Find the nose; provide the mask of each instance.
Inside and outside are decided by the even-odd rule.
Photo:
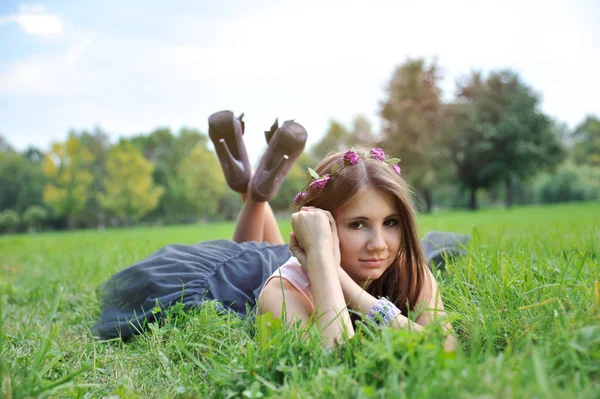
[[[383,251],[387,248],[387,244],[384,235],[383,229],[380,227],[371,229],[367,245],[367,249],[370,251],[377,252]]]

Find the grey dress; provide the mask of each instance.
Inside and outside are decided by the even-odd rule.
[[[218,300],[225,310],[233,311],[244,317],[248,309],[255,308],[257,298],[267,278],[292,256],[287,245],[272,245],[255,242],[236,243],[230,240],[213,240],[190,245],[176,244],[166,246],[146,258],[119,272],[99,288],[100,315],[92,330],[93,334],[102,339],[120,338],[125,339],[143,331],[147,323],[155,321],[164,314],[163,310],[180,302],[187,308],[198,307],[208,300]],[[430,232],[420,241],[428,264],[435,263],[438,267],[443,266],[446,255],[458,255],[463,253],[469,236],[451,233]],[[157,306],[162,312],[156,311]]]

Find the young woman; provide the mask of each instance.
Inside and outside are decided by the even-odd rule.
[[[371,318],[379,318],[392,327],[418,330],[438,317],[446,316],[436,282],[425,261],[416,232],[415,218],[408,187],[400,175],[400,169],[395,159],[389,160],[380,148],[330,154],[315,169],[317,175],[302,193],[296,197],[295,206],[300,210],[292,215],[292,232],[290,236],[290,249],[294,255],[267,280],[258,301],[260,313],[271,312],[279,317],[283,316],[281,304],[285,300],[285,317],[289,320],[313,321],[319,326],[330,345],[344,335],[351,337],[354,333],[349,311]],[[415,324],[407,318],[409,309],[419,313]],[[456,343],[451,334],[446,342],[447,349],[453,349]]]
[[[186,307],[200,306],[206,300],[218,300],[224,308],[244,315],[258,303],[260,313],[271,312],[281,318],[283,302],[287,320],[315,321],[330,346],[344,334],[352,336],[354,332],[348,311],[385,322],[395,328],[417,329],[444,314],[436,283],[427,266],[417,238],[413,211],[407,186],[401,177],[399,167],[379,149],[359,153],[331,154],[312,172],[319,175],[294,199],[298,212],[293,214],[289,248],[285,244],[268,201],[276,193],[287,173],[304,148],[307,137],[306,129],[291,120],[278,127],[277,121],[265,134],[268,146],[253,176],[243,142],[244,122],[229,111],[221,111],[209,117],[209,132],[229,186],[242,194],[243,204],[232,240],[218,240],[189,245],[169,245],[112,277],[100,290],[101,315],[93,330],[94,334],[104,339],[119,337],[126,339],[143,330],[146,323],[161,317],[163,309],[181,301]],[[408,309],[422,311],[414,324],[406,318]],[[451,349],[455,342],[450,335],[445,345]]]

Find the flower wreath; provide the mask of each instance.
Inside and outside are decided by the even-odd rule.
[[[295,196],[294,203],[297,203],[307,196],[306,189],[311,188],[318,190],[323,190],[327,184],[332,178],[333,175],[337,173],[345,167],[355,165],[360,161],[361,157],[352,147],[351,150],[345,152],[342,157],[342,166],[337,161],[332,167],[330,173],[320,176],[316,171],[309,167],[306,180],[307,182],[306,186]],[[401,160],[398,158],[392,158],[386,159],[384,151],[380,148],[373,148],[369,151],[364,153],[362,158],[372,158],[390,165],[397,174],[401,175],[401,169],[398,164]]]

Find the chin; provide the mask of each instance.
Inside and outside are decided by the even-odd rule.
[[[376,271],[378,272],[372,273],[369,275],[364,275],[356,276],[359,278],[353,278],[353,280],[359,284],[359,285],[364,286],[364,285],[377,280],[383,275],[383,272],[382,272]]]

